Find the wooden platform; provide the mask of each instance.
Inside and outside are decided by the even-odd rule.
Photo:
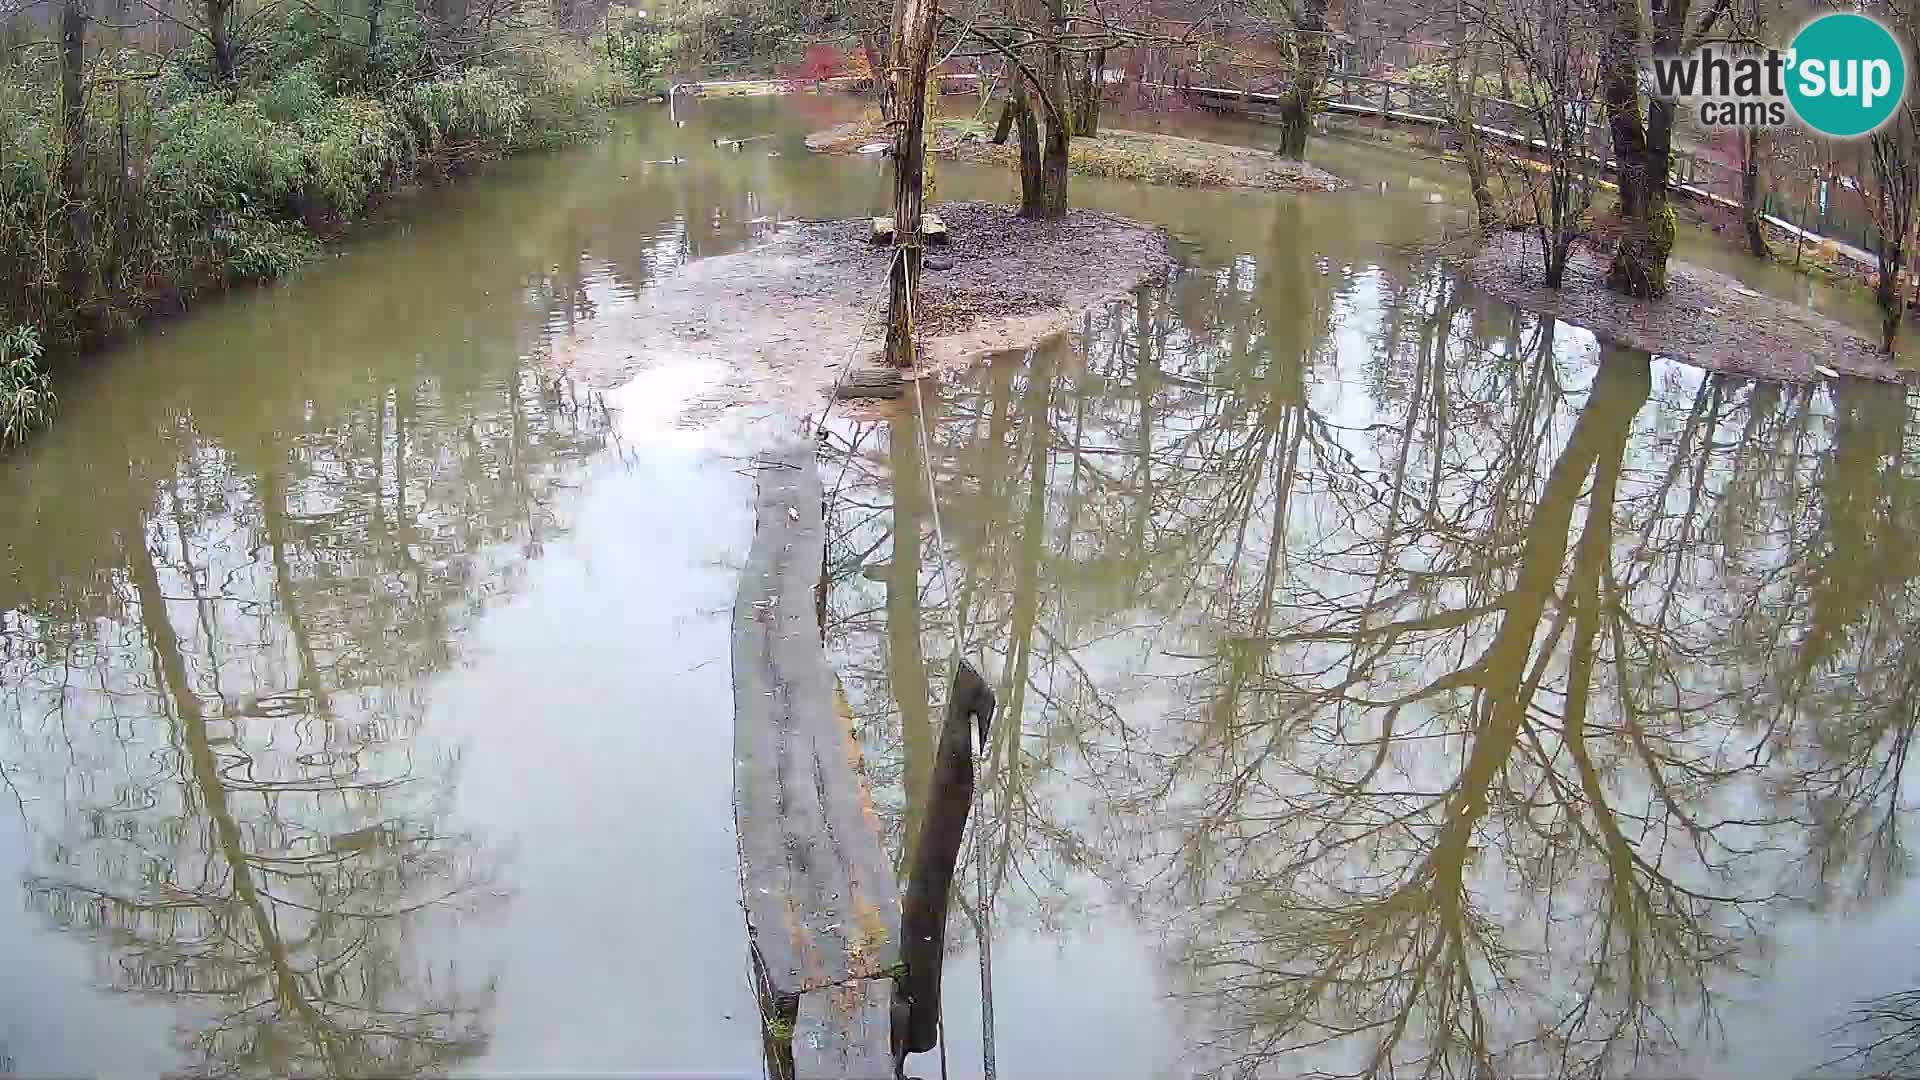
[[[735,807],[747,917],[773,1073],[808,1080],[888,1080],[892,1075],[887,1018],[899,956],[900,899],[848,721],[835,710],[832,679],[820,641],[815,602],[823,551],[822,490],[811,444],[798,441],[757,458],[756,530],[734,609],[732,655],[735,702]],[[775,1046],[791,1032],[791,1046]]]

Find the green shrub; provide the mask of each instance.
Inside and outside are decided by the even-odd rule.
[[[598,50],[624,74],[636,93],[645,96],[664,93],[666,88],[663,74],[679,46],[680,36],[636,16],[629,16],[610,28],[598,45]]]
[[[297,123],[329,102],[329,89],[323,82],[323,66],[312,60],[292,65],[264,86],[258,95],[261,112],[276,123]]]
[[[34,430],[45,425],[50,419],[56,403],[47,373],[41,363],[41,346],[36,330],[27,326],[0,326],[0,448],[16,445]]]
[[[308,172],[303,193],[327,212],[344,217],[354,217],[364,209],[369,197],[415,163],[416,144],[405,124],[394,111],[370,98],[331,98],[301,121],[295,134],[304,149]]]
[[[155,150],[149,175],[155,206],[172,229],[190,229],[210,222],[223,213],[270,213],[287,211],[304,177],[306,165],[300,146],[287,129],[274,124],[257,102],[243,98],[231,101],[221,94],[208,94],[186,100],[167,109],[157,121]]]
[[[422,149],[431,152],[477,147],[493,142],[502,147],[512,144],[516,128],[527,115],[526,97],[495,70],[474,69],[413,84],[397,98],[396,105]]]
[[[233,216],[215,226],[211,233],[225,280],[235,283],[268,281],[291,273],[318,253],[317,239],[298,223],[274,220],[254,215]]]

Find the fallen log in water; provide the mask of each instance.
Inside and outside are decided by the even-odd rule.
[[[832,681],[816,622],[815,591],[823,553],[822,490],[811,445],[795,443],[759,457],[756,530],[734,608],[732,654],[735,703],[735,808],[745,905],[771,1075],[802,1080],[889,1080],[892,1076],[888,1023],[900,953],[900,900],[862,772],[860,751],[849,723],[835,708]]]

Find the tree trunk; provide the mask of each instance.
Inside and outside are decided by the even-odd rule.
[[[1563,229],[1551,232],[1542,227],[1541,236],[1546,251],[1545,268],[1545,283],[1548,288],[1558,290],[1563,286],[1565,269],[1570,258],[1572,239]]]
[[[1875,247],[1879,273],[1875,296],[1883,315],[1883,350],[1890,354],[1904,314],[1905,302],[1900,284],[1907,235],[1913,222],[1916,189],[1920,187],[1920,161],[1916,161],[1914,139],[1906,129],[1908,114],[1905,106],[1896,113],[1895,120],[1868,138],[1874,181],[1874,212],[1877,241]]]
[[[1618,170],[1618,180],[1623,233],[1609,270],[1609,285],[1616,290],[1641,299],[1663,296],[1667,289],[1667,264],[1678,228],[1668,197],[1673,104],[1654,98],[1643,115],[1639,90],[1640,59],[1647,31],[1644,13],[1636,0],[1613,0],[1608,38],[1601,61],[1601,78],[1606,112]],[[1678,15],[1684,19],[1684,5]]]
[[[1106,62],[1106,49],[1098,49],[1090,55],[1081,73],[1075,103],[1075,114],[1072,126],[1072,135],[1076,137],[1091,137],[1097,135],[1104,93],[1104,77]]]
[[[1020,152],[1021,204],[1019,215],[1024,218],[1036,219],[1044,216],[1041,141],[1030,92],[1024,75],[1017,75],[1014,81],[1014,119],[1019,135]]]
[[[1296,65],[1280,104],[1281,126],[1280,157],[1303,159],[1311,127],[1312,118],[1328,69],[1327,20],[1328,0],[1300,0],[1294,26]]]
[[[937,0],[905,0],[895,30],[895,47],[890,81],[899,122],[893,158],[895,235],[896,255],[890,271],[889,304],[885,355],[889,366],[911,367],[915,361],[913,309],[923,254],[922,226],[927,83],[938,7]]]
[[[1064,124],[1049,123],[1046,130],[1045,149],[1041,171],[1041,210],[1039,217],[1048,220],[1058,220],[1066,217],[1068,206],[1070,136]]]
[[[1891,272],[1884,270],[1880,273],[1876,289],[1876,301],[1882,312],[1882,351],[1891,356],[1903,318],[1904,306],[1898,284],[1899,274],[1897,268]],[[1889,245],[1882,245],[1881,266],[1899,267],[1902,254],[1902,244],[1896,241]]]
[[[62,291],[70,317],[77,315],[91,298],[91,207],[88,200],[87,182],[84,64],[86,13],[83,0],[65,0],[62,10],[60,52],[62,137],[59,175],[60,193],[65,205],[66,252],[62,265]]]
[[[1014,119],[1015,106],[1014,97],[1009,87],[1010,93],[1001,110],[992,138],[992,144],[997,145],[1005,145],[1010,135]],[[1020,77],[1016,72],[1014,79],[1018,81]]]
[[[1498,227],[1500,220],[1499,210],[1489,184],[1489,172],[1485,149],[1478,130],[1476,101],[1478,70],[1478,44],[1470,48],[1467,73],[1463,77],[1457,62],[1450,68],[1453,87],[1453,126],[1460,143],[1476,208],[1478,228],[1484,233],[1490,233]]]
[[[1795,253],[1794,266],[1797,271],[1801,267],[1807,231],[1807,224],[1811,218],[1814,187],[1818,182],[1817,169],[1809,178],[1798,223],[1799,229],[1795,236]]]
[[[1766,258],[1769,252],[1765,237],[1760,200],[1760,160],[1762,132],[1756,128],[1744,132],[1744,157],[1742,179],[1742,216],[1750,251],[1757,258]]]
[[[207,36],[211,46],[216,81],[222,84],[231,83],[235,73],[235,58],[229,23],[229,16],[234,0],[205,0],[204,9]]]
[[[1068,170],[1072,132],[1072,109],[1069,97],[1067,62],[1058,38],[1065,28],[1057,19],[1052,28],[1054,36],[1042,49],[1043,71],[1047,92],[1041,96],[1046,111],[1045,142],[1040,171],[1039,218],[1047,220],[1057,220],[1065,217],[1068,204]]]
[[[892,79],[887,69],[887,64],[876,33],[869,31],[860,36],[862,50],[868,65],[874,90],[878,96],[883,121],[892,119]]]
[[[377,53],[380,47],[381,21],[384,0],[369,0],[368,7],[368,20],[367,47],[370,59],[377,61]]]

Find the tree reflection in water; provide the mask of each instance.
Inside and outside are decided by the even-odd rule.
[[[501,902],[500,854],[451,815],[461,753],[423,729],[428,679],[455,661],[464,632],[555,531],[574,464],[608,437],[606,412],[525,365],[497,387],[462,387],[428,375],[345,405],[340,415],[287,422],[312,431],[291,444],[249,433],[179,428],[99,451],[129,463],[96,495],[112,546],[86,552],[95,570],[78,575],[69,564],[19,582],[0,671],[8,695],[10,782],[37,797],[20,803],[33,849],[25,899],[52,925],[87,935],[97,944],[102,986],[180,1005],[180,1043],[190,1072],[208,1075],[403,1075],[451,1069],[486,1047],[494,978],[427,944],[453,934],[463,916]]]
[[[1771,927],[1790,909],[1834,913],[1880,898],[1905,875],[1903,778],[1920,670],[1903,628],[1915,619],[1915,428],[1902,401],[1877,387],[1786,389],[1702,376],[1473,300],[1442,266],[1332,266],[1287,248],[1272,256],[1193,268],[1088,323],[1076,339],[948,390],[930,437],[956,575],[953,597],[925,565],[903,575],[895,535],[925,531],[916,447],[901,438],[850,458],[830,556],[834,648],[874,761],[917,757],[926,716],[892,700],[923,697],[907,621],[932,633],[923,653],[942,656],[948,604],[1004,685],[986,787],[991,887],[1013,926],[1069,929],[1111,902],[1170,935],[1166,986],[1188,1020],[1190,1065],[1218,1075],[1611,1075],[1685,1067],[1713,1051],[1726,998],[1764,970]],[[913,812],[915,793],[882,785],[891,819]]]

